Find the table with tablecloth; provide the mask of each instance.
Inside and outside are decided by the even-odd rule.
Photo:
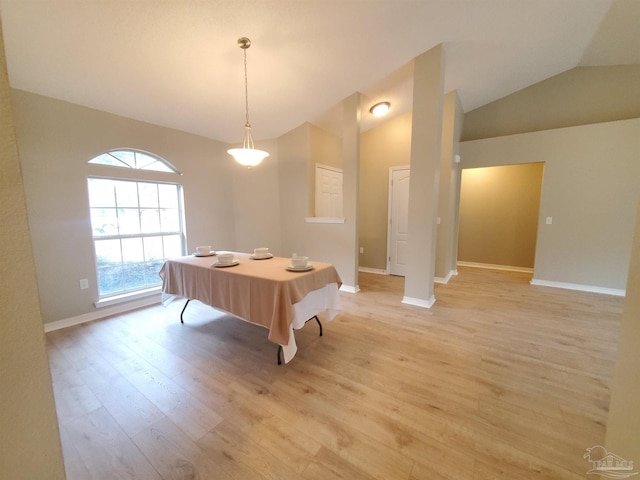
[[[160,271],[163,293],[196,300],[268,329],[268,339],[281,346],[285,362],[291,361],[297,350],[294,330],[302,327],[307,320],[324,311],[326,320],[330,320],[342,309],[338,291],[342,281],[332,264],[314,261],[308,263],[314,267],[307,271],[289,271],[290,259],[276,256],[267,259],[255,260],[251,254],[233,252],[238,264],[221,268],[212,266],[217,262],[217,256],[187,256],[167,260]]]

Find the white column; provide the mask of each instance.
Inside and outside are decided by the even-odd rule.
[[[411,171],[408,215],[409,225],[409,235],[407,248],[409,259],[405,281],[404,303],[426,307],[431,307],[435,301],[434,290],[434,276],[436,253],[436,225],[438,210],[439,173],[440,169],[441,149],[444,77],[444,55],[442,44],[417,57],[414,61],[413,115],[410,165]]]
[[[360,93],[355,93],[343,100],[343,127],[342,150],[343,178],[343,214],[346,219],[344,227],[347,231],[344,237],[345,245],[350,263],[348,268],[341,272],[344,288],[355,293],[359,290],[358,283],[359,238],[358,231],[359,164],[360,150]]]

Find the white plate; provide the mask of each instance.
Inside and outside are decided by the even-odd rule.
[[[197,252],[196,251],[193,255],[197,257],[205,257],[217,255],[215,251],[212,251],[207,254],[201,254]]]
[[[265,255],[259,255],[251,254],[250,257],[251,259],[260,260],[273,258],[273,254],[269,253]]]
[[[291,265],[287,266],[286,269],[286,270],[296,272],[302,272],[311,270],[315,267],[312,265],[308,264],[307,266],[301,267],[295,267]]]
[[[224,263],[216,262],[211,265],[212,266],[218,268],[228,267],[237,265],[240,263],[237,259],[230,263]]]

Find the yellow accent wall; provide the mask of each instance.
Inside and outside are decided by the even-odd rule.
[[[459,218],[458,261],[527,268],[533,269],[534,265],[541,189],[543,173],[543,163],[532,163],[519,165],[466,169],[462,171]]]

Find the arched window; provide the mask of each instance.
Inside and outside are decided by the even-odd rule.
[[[137,150],[128,149],[126,150],[115,150],[104,153],[90,160],[89,163],[96,164],[107,165],[132,169],[178,173],[177,169],[167,161],[157,156],[150,153]]]
[[[95,251],[99,294],[100,300],[157,288],[162,283],[158,273],[164,262],[168,258],[184,255],[186,245],[183,227],[182,185],[172,182],[161,182],[145,179],[145,174],[140,172],[140,179],[88,176],[89,204]],[[134,150],[118,150],[105,153],[91,159],[88,163],[135,169],[179,173],[170,163],[155,155]]]

